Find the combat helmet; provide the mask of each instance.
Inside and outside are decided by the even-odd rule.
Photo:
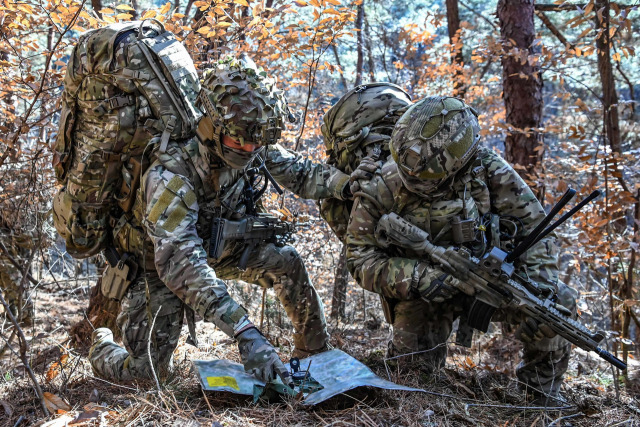
[[[198,105],[206,114],[198,129],[198,134],[206,143],[210,143],[220,156],[224,152],[220,139],[225,135],[231,137],[242,146],[249,144],[261,147],[276,143],[281,136],[285,116],[291,116],[284,93],[277,89],[275,79],[268,77],[266,72],[245,55],[238,58],[228,57],[218,62],[204,73],[201,90],[198,99]]]
[[[463,168],[477,151],[480,141],[478,120],[476,111],[461,100],[453,97],[433,96],[421,100],[408,109],[398,122],[393,132],[390,146],[391,154],[398,166],[398,171],[403,182],[408,189],[418,194],[431,195],[438,187]]]
[[[391,133],[396,122],[408,106],[412,105],[411,97],[400,87],[392,83],[378,82],[358,86],[343,95],[324,115],[321,130],[328,155],[333,163],[343,171],[356,150],[360,149],[369,144],[384,139],[386,148]]]

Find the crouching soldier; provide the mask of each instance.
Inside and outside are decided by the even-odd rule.
[[[360,286],[383,296],[388,303],[393,329],[389,350],[390,356],[415,353],[430,370],[444,366],[447,350],[446,344],[455,319],[468,313],[474,299],[457,291],[457,279],[429,259],[403,247],[386,245],[375,232],[378,221],[384,214],[395,213],[427,233],[432,243],[441,246],[462,246],[478,258],[493,245],[507,249],[519,238],[531,231],[546,215],[531,190],[511,167],[497,154],[480,146],[479,127],[476,112],[456,97],[427,97],[409,108],[395,125],[390,144],[391,158],[369,182],[361,181],[347,234],[349,269]],[[569,361],[570,344],[547,327],[513,312],[501,312],[492,319],[519,324],[516,335],[524,344],[522,361],[517,368],[517,375],[521,383],[543,400],[557,396]],[[566,313],[575,312],[575,292],[558,281],[557,251],[553,234],[538,243],[516,262],[516,269],[536,282],[543,294],[557,302]],[[466,329],[462,320],[458,335]]]

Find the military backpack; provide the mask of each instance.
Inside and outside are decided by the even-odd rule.
[[[77,258],[85,258],[96,254],[110,245],[111,230],[117,220],[132,207],[139,181],[153,149],[157,144],[160,151],[165,150],[169,140],[186,140],[194,135],[201,114],[195,103],[201,86],[194,65],[184,46],[158,20],[146,20],[141,22],[118,23],[85,33],[81,36],[70,57],[64,82],[59,130],[56,141],[53,163],[58,181],[63,187],[53,201],[54,225],[65,241],[68,253]]]

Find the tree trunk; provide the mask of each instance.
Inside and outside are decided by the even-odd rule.
[[[190,16],[188,16],[190,12],[194,2],[194,0],[189,0],[187,3],[187,4],[184,15],[185,15],[185,21],[187,21],[189,17]]]
[[[356,73],[356,77],[355,86],[362,85],[362,79],[364,60],[364,36],[363,32],[364,12],[364,1],[358,6],[356,19],[355,24],[355,28],[357,32],[356,43],[357,41],[357,54]]]
[[[506,159],[516,167],[540,199],[544,199],[544,189],[539,181],[544,151],[542,135],[539,131],[541,125],[543,105],[542,90],[543,84],[540,70],[536,63],[528,60],[535,54],[532,44],[535,38],[534,11],[534,0],[499,0],[497,9],[504,52],[502,56],[503,74],[503,95],[506,111],[506,119],[511,128],[505,140],[505,149]]]
[[[596,0],[595,3],[596,17],[595,19],[597,32],[596,41],[598,69],[601,81],[603,94],[602,98],[606,135],[609,145],[614,153],[621,153],[621,146],[618,111],[618,100],[611,61],[610,54],[611,41],[609,20],[610,4],[609,0]]]
[[[116,321],[117,316],[120,311],[120,303],[114,300],[108,299],[104,297],[100,289],[102,279],[100,277],[96,284],[92,289],[86,317],[72,327],[70,334],[75,345],[88,346],[91,344],[91,335],[94,329],[102,327],[109,328],[113,333],[115,339],[121,339],[121,333]]]
[[[102,17],[99,11],[103,8],[102,4],[102,0],[91,0],[91,5],[94,11],[99,18],[103,18]]]
[[[458,5],[458,0],[446,0],[447,13],[448,31],[450,43],[452,47],[451,58],[451,62],[455,67],[455,71],[453,85],[453,95],[462,98],[464,97],[464,81],[463,70],[464,64],[460,39],[460,23]]]
[[[348,88],[346,79],[344,76],[344,71],[342,67],[337,47],[335,43],[332,43],[331,46],[335,58],[336,64],[340,69],[340,81],[343,87],[342,87],[341,91],[347,92]]]
[[[364,29],[365,45],[367,50],[368,62],[368,70],[370,82],[376,82],[375,73],[375,63],[374,59],[370,33],[369,28],[369,24],[366,15],[364,17]]]
[[[346,315],[345,311],[346,301],[346,294],[349,276],[347,268],[346,257],[346,245],[343,245],[337,267],[336,266],[334,288],[332,299],[331,319],[335,320],[339,319],[345,319]]]
[[[129,11],[130,14],[132,14],[132,18],[133,20],[137,20],[139,15],[138,11],[139,9],[138,1],[136,0],[131,0],[131,5],[134,10],[133,11]],[[176,10],[177,12],[177,7]]]

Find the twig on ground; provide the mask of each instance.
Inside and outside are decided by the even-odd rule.
[[[575,405],[565,406],[559,407],[537,406],[524,406],[502,405],[489,404],[475,403],[469,403],[465,405],[465,412],[467,412],[467,408],[472,406],[477,407],[486,407],[506,409],[519,410],[527,410],[550,411],[559,411],[573,409],[578,407]]]
[[[204,397],[206,403],[209,409],[211,415],[215,414],[214,413],[213,409],[211,405],[207,396],[206,395],[205,391],[201,386],[201,391]]]
[[[9,306],[3,296],[4,292],[0,292],[0,301],[14,326],[18,334],[20,347],[20,358],[28,373],[40,401],[41,407],[46,417],[49,416],[49,412],[46,406],[44,395],[35,375],[29,364],[29,361],[27,357],[28,346],[26,338],[17,320],[11,311]]]
[[[585,414],[581,412],[578,413],[566,416],[560,417],[552,422],[546,427],[552,427],[556,425],[560,425],[559,423],[564,420],[577,417],[580,416],[584,416]]]
[[[162,391],[161,390],[159,380],[154,368],[153,359],[151,355],[151,339],[154,329],[156,320],[159,313],[163,305],[160,305],[153,318],[149,333],[147,345],[147,354],[149,359],[150,367],[153,377],[155,381],[158,392]]]
[[[126,386],[110,382],[101,378],[95,376],[89,375],[84,375],[88,378],[95,380],[101,381],[110,385],[113,386],[133,391],[137,392],[141,391],[139,389]]]

